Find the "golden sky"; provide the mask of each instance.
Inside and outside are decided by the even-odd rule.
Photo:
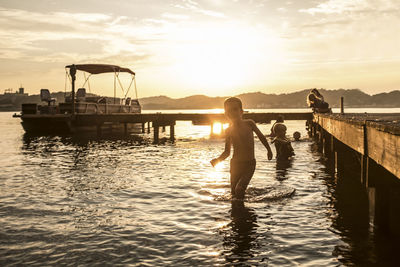
[[[313,87],[332,89],[343,88],[358,88],[370,94],[400,89],[400,0],[214,0],[71,0],[67,1],[53,0],[0,0],[0,90],[11,88],[17,89],[21,83],[29,94],[38,93],[40,88],[48,88],[52,91],[65,91],[65,65],[84,63],[106,63],[131,68],[136,74],[139,97],[162,95],[181,97],[196,94],[203,94],[211,96],[225,96],[257,91],[268,93],[286,93]],[[113,95],[113,77],[91,76],[92,92],[104,95]],[[83,75],[79,74],[77,88],[83,83]],[[122,81],[125,88],[129,83],[128,76]]]

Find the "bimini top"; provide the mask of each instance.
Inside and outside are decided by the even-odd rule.
[[[126,72],[135,75],[133,71],[128,68],[123,68],[119,66],[115,65],[101,64],[79,64],[75,65],[70,65],[66,66],[66,68],[71,68],[75,66],[76,70],[84,71],[89,73],[92,74],[97,74],[114,72]]]

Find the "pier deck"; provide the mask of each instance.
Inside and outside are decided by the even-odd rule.
[[[229,122],[223,113],[146,113],[136,114],[132,113],[102,114],[92,113],[94,114],[80,113],[73,114],[22,114],[21,118],[23,122],[29,122],[29,125],[35,125],[39,128],[47,128],[51,125],[61,125],[59,128],[64,131],[74,132],[74,128],[83,127],[87,128],[90,127],[97,129],[97,133],[101,136],[102,128],[107,124],[115,124],[124,126],[123,127],[126,134],[130,124],[142,123],[142,131],[144,134],[147,122],[147,132],[150,133],[150,128],[153,127],[154,141],[157,144],[159,140],[159,127],[170,127],[170,140],[174,142],[175,136],[175,131],[174,127],[177,121],[190,121],[195,125],[210,125],[212,131],[214,123],[218,122],[223,123]],[[312,121],[312,112],[298,113],[259,113],[247,112],[243,114],[243,118],[253,120],[257,123],[269,123],[273,120],[277,119],[279,115],[283,115],[285,120],[301,120]]]
[[[210,124],[214,122],[219,122],[226,123],[228,120],[223,113],[147,113],[140,114],[76,114],[76,119],[86,123],[95,120],[101,122],[124,122],[129,123],[152,122],[156,122],[160,125],[170,125],[169,122],[184,121],[191,121],[195,124]],[[242,118],[254,120],[257,123],[269,123],[273,120],[278,118],[279,115],[283,115],[286,120],[312,120],[312,113],[244,113]]]
[[[381,114],[315,114],[313,120],[324,130],[346,145],[363,155],[373,160],[399,178],[400,178],[400,114],[389,114],[383,113]]]
[[[400,114],[314,114],[312,123],[309,129],[311,135],[317,139],[319,150],[326,156],[328,169],[333,170],[338,184],[356,180],[365,188],[369,211],[370,225],[400,237]]]

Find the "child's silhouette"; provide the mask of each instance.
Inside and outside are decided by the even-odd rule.
[[[233,155],[230,164],[230,177],[232,198],[242,200],[244,197],[246,189],[254,173],[256,164],[254,149],[254,137],[253,132],[255,132],[260,140],[268,151],[268,159],[272,160],[272,151],[265,137],[258,128],[253,120],[243,120],[242,118],[243,112],[241,100],[235,97],[231,97],[224,101],[225,116],[227,116],[231,123],[230,127],[226,129],[226,133],[225,150],[219,157],[211,160],[210,163],[214,166],[219,162],[227,158],[230,154],[231,147],[233,144]]]

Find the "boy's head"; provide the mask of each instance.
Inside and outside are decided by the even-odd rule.
[[[276,122],[281,123],[285,122],[284,121],[284,116],[282,115],[278,115],[277,118]]]
[[[274,133],[275,133],[277,137],[283,137],[281,138],[285,137],[287,128],[283,123],[276,123],[274,127]]]
[[[299,140],[301,136],[300,132],[296,131],[293,133],[293,137],[296,141],[300,141]]]
[[[224,108],[226,116],[231,120],[236,120],[241,119],[243,112],[241,99],[235,97],[231,97],[227,99],[226,99],[224,103]]]

